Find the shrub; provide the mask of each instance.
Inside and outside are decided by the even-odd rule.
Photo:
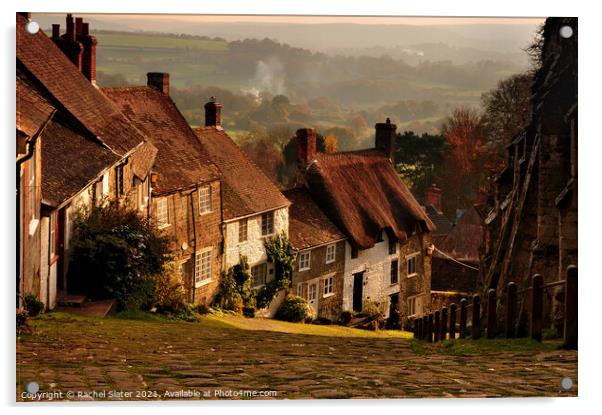
[[[311,316],[311,310],[306,300],[298,296],[292,295],[285,298],[276,313],[275,318],[281,320],[291,322],[300,322],[304,321]]]
[[[38,316],[45,308],[45,304],[41,301],[33,294],[29,293],[24,297],[25,307],[29,316],[34,317]]]
[[[251,280],[251,274],[246,257],[242,256],[238,264],[230,268],[227,272],[223,272],[221,277],[220,286],[216,300],[219,307],[225,310],[235,311],[239,314],[243,312],[243,308],[255,308],[255,300],[252,292],[250,288]]]
[[[364,302],[363,307],[361,314],[372,317],[373,315],[375,318],[369,325],[369,329],[375,331],[380,328],[384,327],[385,321],[384,317],[384,313],[380,304],[369,299]]]
[[[169,262],[164,265],[163,271],[154,277],[155,287],[154,303],[159,312],[170,311],[175,312],[183,310],[186,305],[186,293],[181,281],[177,266],[175,262]]]
[[[96,299],[115,298],[119,310],[130,309],[149,309],[153,303],[155,294],[155,276],[162,272],[163,266],[168,259],[168,239],[164,236],[146,219],[140,217],[136,211],[119,206],[115,201],[102,206],[96,206],[81,210],[75,214],[73,220],[74,228],[69,259],[69,284],[74,290]]]
[[[16,311],[16,326],[17,334],[19,334],[24,331],[28,331],[28,313],[26,309],[22,308],[17,308]]]
[[[346,325],[350,323],[354,315],[352,311],[347,310],[342,312],[340,318],[339,317],[339,321],[342,325]]]

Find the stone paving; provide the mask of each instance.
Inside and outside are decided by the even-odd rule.
[[[478,355],[448,355],[430,346],[417,346],[413,340],[397,338],[347,338],[242,330],[210,322],[193,323],[151,322],[108,318],[100,319],[47,320],[35,323],[33,333],[24,336],[17,342],[17,400],[30,400],[21,393],[30,381],[39,383],[39,393],[54,391],[53,399],[81,400],[102,399],[167,399],[192,397],[198,399],[247,399],[249,395],[235,395],[240,391],[270,391],[253,399],[372,398],[551,396],[577,396],[577,352],[560,350],[548,351],[535,350],[504,352],[485,352]],[[566,376],[573,380],[573,388],[568,392],[560,391],[560,379]]]

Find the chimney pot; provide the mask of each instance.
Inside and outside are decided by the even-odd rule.
[[[60,24],[52,24],[52,38],[54,39],[58,39],[60,35]]]
[[[317,150],[316,149],[316,130],[313,128],[301,128],[296,131],[297,149],[297,157],[298,167],[301,169],[305,169],[315,158]]]
[[[86,22],[82,24],[82,35],[86,36],[89,35],[89,24],[90,23]]]
[[[149,72],[147,75],[147,85],[156,89],[163,93],[164,95],[169,96],[169,73]]]
[[[396,125],[391,122],[390,118],[386,118],[385,123],[377,123],[375,126],[375,148],[383,150],[388,157],[392,163],[394,159],[395,149],[395,145]]]
[[[205,111],[205,126],[210,126],[221,127],[221,114],[222,104],[216,102],[216,99],[213,95],[204,107]]]

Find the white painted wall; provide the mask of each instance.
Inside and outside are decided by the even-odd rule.
[[[267,261],[267,257],[264,246],[264,238],[261,234],[261,215],[257,215],[248,218],[247,241],[238,243],[238,221],[229,222],[225,224],[225,256],[224,254],[225,270],[238,263],[240,255],[246,256],[250,266]],[[288,236],[288,208],[276,209],[274,215],[274,235],[284,231]]]
[[[399,283],[390,285],[390,269],[392,260],[399,259],[398,248],[396,254],[389,254],[389,243],[386,233],[383,237],[383,242],[376,243],[372,248],[364,250],[359,250],[357,259],[351,257],[352,247],[347,241],[345,244],[345,265],[343,299],[343,310],[352,310],[353,306],[353,289],[354,279],[353,274],[358,272],[365,271],[364,278],[363,297],[364,301],[369,298],[373,301],[381,303],[386,316],[388,318],[390,297],[388,296],[400,291]]]
[[[56,262],[50,265],[49,248],[49,232],[50,218],[46,216],[41,218],[41,234],[40,277],[40,298],[44,303],[47,309],[53,310],[56,306],[57,282],[57,266]]]

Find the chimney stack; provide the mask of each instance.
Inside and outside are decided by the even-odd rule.
[[[221,114],[222,104],[216,102],[216,97],[212,96],[209,102],[205,104],[204,109],[205,107],[205,127],[210,126],[221,127]]]
[[[60,24],[52,24],[52,39],[54,40],[59,38],[60,36]]]
[[[316,130],[313,128],[301,128],[296,131],[297,150],[296,153],[298,166],[300,170],[304,170],[315,158],[317,150],[316,149]]]
[[[82,73],[92,84],[96,85],[96,52],[97,42],[96,37],[89,34],[89,23],[85,23],[79,17],[77,21],[81,22],[78,34],[78,39],[83,46],[82,61]]]
[[[82,33],[83,18],[79,17],[78,16],[75,20],[75,29],[76,35],[81,35]]]
[[[388,157],[392,163],[394,159],[395,147],[395,141],[396,125],[391,123],[391,119],[387,118],[385,123],[377,123],[375,126],[375,148],[383,150]]]
[[[68,40],[75,41],[75,27],[74,20],[72,14],[67,14],[66,21],[66,37]]]
[[[149,72],[147,75],[147,85],[156,89],[163,93],[164,95],[169,96],[169,73]]]
[[[76,40],[75,25],[72,14],[68,14],[66,18],[66,32],[60,37],[60,24],[52,24],[52,39],[57,46],[78,69],[80,72],[82,69],[82,61],[83,47],[81,43]]]
[[[426,189],[426,201],[427,205],[431,205],[440,212],[442,211],[441,198],[441,189],[437,187],[438,186],[434,183]]]

